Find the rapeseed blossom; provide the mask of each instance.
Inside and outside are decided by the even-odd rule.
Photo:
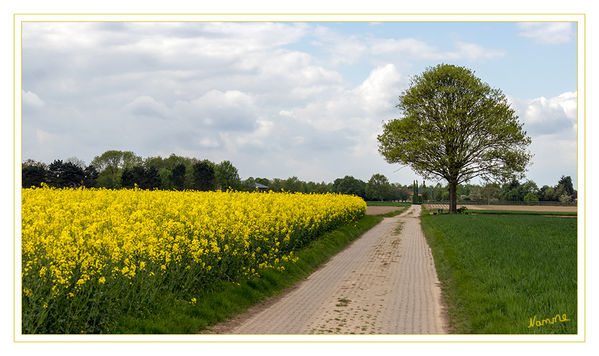
[[[36,313],[46,309],[49,315],[52,308],[63,308],[79,298],[87,298],[95,292],[97,304],[112,298],[135,298],[135,293],[147,295],[165,290],[193,293],[217,281],[231,281],[259,275],[261,268],[283,268],[280,263],[295,260],[294,251],[330,230],[359,218],[365,213],[366,205],[360,197],[334,194],[249,193],[245,192],[148,191],[136,189],[113,190],[103,189],[76,189],[35,188],[22,190],[22,269],[24,328],[27,320],[35,324]]]

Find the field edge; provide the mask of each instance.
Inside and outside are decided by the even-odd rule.
[[[305,278],[367,231],[383,220],[382,216],[366,215],[360,219],[325,234],[302,249],[296,252],[297,262],[285,262],[282,270],[269,269],[261,271],[261,277],[253,278],[245,280],[220,283],[210,291],[200,294],[196,303],[179,300],[165,296],[153,314],[136,315],[132,314],[123,316],[113,332],[117,334],[191,334],[204,332],[214,325],[228,320],[246,311],[251,307],[281,293],[288,288]]]

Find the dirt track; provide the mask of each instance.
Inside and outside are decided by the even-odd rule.
[[[378,215],[396,211],[403,209],[403,207],[387,206],[368,206],[366,212],[367,215]]]
[[[252,308],[246,313],[228,322],[214,327],[212,332],[226,334],[421,334],[446,333],[446,323],[442,306],[441,293],[431,253],[423,234],[419,221],[420,206],[413,206],[399,216],[388,218],[370,230],[301,283],[277,298]],[[401,223],[401,232],[395,231]]]

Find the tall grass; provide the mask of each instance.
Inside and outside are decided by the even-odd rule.
[[[577,219],[572,218],[566,219],[541,216],[521,215],[422,215],[423,228],[435,259],[435,263],[449,309],[452,329],[455,333],[494,334],[551,334],[558,333],[571,334],[577,332]],[[565,313],[567,321],[560,321]]]

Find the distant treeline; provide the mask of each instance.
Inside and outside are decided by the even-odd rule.
[[[142,158],[130,151],[109,150],[94,158],[89,165],[79,159],[73,157],[66,160],[55,160],[49,164],[28,159],[22,164],[22,187],[27,188],[44,184],[54,187],[102,187],[111,189],[132,188],[171,190],[198,190],[202,191],[230,189],[244,191],[253,191],[260,190],[259,186],[266,186],[268,190],[309,193],[337,193],[358,195],[366,200],[412,201],[413,185],[392,184],[383,174],[375,174],[366,182],[350,176],[335,179],[333,183],[304,181],[294,177],[284,179],[276,178],[272,179],[251,177],[241,180],[237,168],[229,161],[215,162],[179,156],[172,154],[167,158],[157,157]],[[545,186],[539,188],[530,180],[523,183],[516,181],[501,185],[491,183],[483,186],[468,184],[458,186],[457,193],[459,200],[557,201],[569,202],[576,198],[576,192],[573,188],[571,178],[562,176],[555,187]],[[424,201],[431,200],[449,200],[448,186],[439,184],[429,187],[424,183],[418,187],[418,192]]]

